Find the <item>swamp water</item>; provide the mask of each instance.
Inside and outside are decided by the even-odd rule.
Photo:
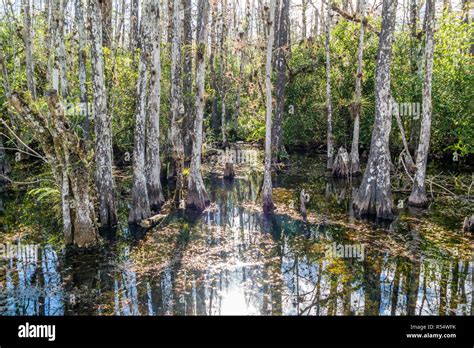
[[[324,160],[312,157],[294,157],[290,168],[275,179],[273,195],[279,210],[269,219],[260,212],[258,198],[263,176],[256,172],[240,176],[230,183],[215,175],[208,175],[205,180],[213,205],[200,216],[191,216],[183,210],[176,211],[138,241],[133,240],[125,223],[120,227],[116,241],[105,243],[95,251],[73,253],[62,246],[60,230],[46,215],[54,209],[52,204],[36,203],[24,193],[0,192],[0,245],[39,243],[36,260],[24,252],[10,258],[5,253],[0,260],[0,315],[376,315],[474,315],[472,239],[461,231],[463,212],[443,204],[432,204],[427,211],[412,211],[400,205],[396,220],[389,225],[383,226],[353,218],[351,208],[352,187],[357,187],[358,182],[328,180],[324,175]],[[298,214],[300,193],[303,188],[306,194],[307,222]],[[121,219],[126,222],[128,207],[122,202]]]

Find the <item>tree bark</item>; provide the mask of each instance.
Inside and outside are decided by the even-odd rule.
[[[263,203],[263,209],[265,213],[271,212],[274,208],[272,196],[271,160],[272,160],[271,132],[272,126],[272,85],[271,81],[272,65],[272,59],[274,36],[274,27],[275,5],[275,1],[270,1],[270,10],[267,14],[267,30],[268,34],[266,60],[266,111],[265,155],[264,175],[262,203]]]
[[[240,115],[241,103],[241,95],[243,79],[245,64],[245,57],[246,49],[249,33],[249,28],[251,24],[250,0],[246,0],[246,10],[245,21],[242,29],[239,33],[240,53],[239,78],[237,91],[236,102],[236,109],[234,119],[234,128],[236,132],[238,128],[238,120]]]
[[[67,0],[60,0],[56,1],[53,1],[52,12],[52,19],[54,22],[54,30],[52,39],[55,45],[54,65],[59,77],[58,81],[60,84],[60,90],[61,96],[65,101],[68,96],[68,82],[66,65],[67,65],[65,42],[64,31],[64,12],[67,5]],[[53,83],[53,88],[57,89],[55,85]],[[54,82],[54,76],[53,79]]]
[[[353,115],[354,119],[353,132],[353,137],[350,156],[351,160],[350,159],[351,166],[350,171],[351,175],[356,175],[360,174],[359,145],[360,122],[361,104],[362,85],[363,67],[363,56],[364,34],[365,8],[365,0],[360,0],[358,3],[360,19],[361,19],[359,39],[358,56],[358,62],[355,86],[355,98],[353,106]]]
[[[161,83],[161,52],[160,48],[161,42],[160,15],[159,0],[152,0],[151,11],[151,21],[152,49],[150,63],[150,83],[148,103],[148,111],[149,115],[146,136],[146,174],[149,202],[152,211],[157,212],[165,201],[163,195],[161,182],[160,178],[161,174],[160,149],[160,117]]]
[[[209,0],[199,0],[199,12],[197,26],[197,41],[196,64],[196,115],[194,123],[194,137],[188,185],[187,207],[201,211],[205,209],[210,203],[210,201],[203,182],[201,171],[202,140],[203,136],[203,121],[205,102],[204,96],[205,82],[205,56],[207,49],[206,45],[207,39],[207,28],[209,13]]]
[[[104,79],[104,61],[102,49],[102,22],[100,4],[98,0],[89,0],[89,6],[91,26],[91,44],[93,87],[93,108],[95,119],[95,132],[96,136],[95,147],[96,183],[99,200],[99,214],[101,226],[104,230],[115,229],[117,224],[117,218],[114,193],[115,185],[114,179],[112,173],[113,160],[112,147],[112,138],[111,119],[107,111],[107,98]]]
[[[84,139],[89,140],[90,138],[90,126],[89,113],[88,98],[86,82],[87,77],[86,64],[87,55],[86,48],[86,37],[84,17],[83,6],[82,0],[75,0],[75,14],[77,26],[78,34],[78,61],[79,79],[80,97],[81,107],[83,111],[84,115],[84,119],[82,123],[83,130],[84,134],[83,135]]]
[[[183,24],[183,72],[182,76],[183,80],[183,97],[184,111],[185,113],[182,125],[182,129],[184,145],[185,157],[189,158],[192,151],[192,139],[191,134],[193,130],[193,95],[192,86],[193,82],[192,75],[192,70],[193,66],[192,61],[192,22],[192,7],[191,0],[182,0],[182,4],[184,17]]]
[[[110,48],[111,47],[112,39],[112,0],[100,0],[101,6],[102,20],[103,36],[102,38],[103,42],[103,46]]]
[[[326,37],[325,45],[326,53],[326,100],[327,122],[327,169],[332,171],[334,153],[334,149],[332,129],[332,109],[331,86],[331,74],[330,51],[330,38],[331,16],[331,7],[330,0],[326,0],[326,4],[327,16],[325,25]]]
[[[181,124],[184,111],[182,105],[181,74],[181,27],[182,25],[180,0],[173,0],[173,29],[171,55],[171,132],[172,156],[176,177],[176,190],[175,201],[180,202],[184,186],[183,170],[184,168],[184,154],[183,139],[181,129]]]
[[[140,23],[140,57],[138,65],[139,73],[137,83],[137,102],[135,118],[134,145],[133,160],[134,160],[133,173],[132,204],[128,219],[129,223],[137,223],[142,220],[149,218],[151,214],[150,206],[148,196],[147,184],[145,174],[145,133],[148,72],[148,67],[149,43],[150,29],[149,24],[150,0],[144,0],[142,3],[142,15]]]
[[[216,136],[219,134],[220,126],[220,121],[218,115],[218,104],[217,100],[218,90],[216,68],[216,64],[215,59],[217,47],[217,1],[213,1],[211,5],[212,5],[212,22],[211,29],[212,27],[211,36],[211,47],[209,61],[210,66],[211,82],[211,86],[214,93],[213,95],[211,116],[212,122],[212,127],[213,131]]]
[[[37,99],[36,98],[36,86],[34,74],[34,63],[32,53],[31,28],[30,2],[31,0],[22,0],[23,14],[23,26],[24,24],[23,33],[23,38],[25,46],[26,70],[27,80],[27,87],[31,94],[33,100]]]
[[[282,0],[282,6],[279,21],[279,26],[277,42],[278,46],[277,48],[276,67],[277,72],[276,93],[276,106],[272,131],[272,145],[273,149],[272,154],[272,163],[276,163],[279,159],[279,155],[283,152],[282,137],[283,120],[284,116],[286,83],[287,79],[286,63],[288,52],[288,40],[289,18],[289,14],[290,0]]]
[[[227,34],[227,26],[226,22],[227,8],[227,0],[221,0],[221,12],[220,35],[220,68],[221,78],[220,85],[221,107],[221,125],[222,143],[224,148],[227,143],[227,128],[226,91],[226,68],[226,54],[225,41]]]
[[[434,51],[434,33],[435,5],[434,0],[426,0],[426,25],[425,32],[426,37],[424,57],[424,71],[422,93],[423,93],[422,106],[422,117],[419,143],[416,160],[416,173],[414,179],[413,188],[408,201],[410,205],[422,207],[426,206],[427,200],[425,188],[426,168],[427,163],[431,131],[432,103],[431,91],[432,87],[433,59]]]
[[[136,50],[138,41],[139,29],[139,0],[132,0],[131,2],[130,19],[130,28],[129,41],[130,39],[129,46],[131,51],[133,52]]]
[[[374,215],[378,219],[385,219],[389,220],[393,219],[393,205],[390,182],[390,164],[389,139],[391,123],[390,80],[390,67],[392,55],[392,46],[394,33],[397,2],[396,0],[384,0],[382,11],[382,27],[380,35],[377,59],[375,89],[375,117],[368,162],[361,185],[354,198],[354,210],[359,216]]]

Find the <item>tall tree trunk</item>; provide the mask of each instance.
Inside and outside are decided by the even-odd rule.
[[[264,175],[262,203],[263,203],[263,210],[267,213],[272,211],[274,207],[272,196],[271,160],[272,160],[271,132],[272,126],[272,85],[271,81],[272,67],[272,59],[274,36],[274,29],[275,25],[274,21],[275,13],[275,1],[270,1],[270,11],[266,14],[267,22],[268,39],[267,42],[266,65],[266,114],[265,131],[266,129],[265,138],[265,156]]]
[[[138,41],[139,29],[139,0],[131,0],[130,21],[130,28],[129,41],[130,39],[129,46],[131,51],[133,52],[136,50]]]
[[[173,0],[173,31],[172,40],[171,63],[171,131],[172,158],[176,175],[176,193],[175,198],[176,202],[180,202],[184,186],[183,176],[184,160],[184,156],[183,139],[181,129],[181,124],[184,111],[182,106],[181,77],[181,27],[182,25],[180,0]]]
[[[331,88],[331,74],[330,51],[330,38],[331,16],[331,0],[326,0],[326,4],[327,16],[325,25],[326,37],[325,45],[326,51],[326,100],[327,122],[327,169],[332,171],[334,154],[334,149],[332,129],[332,111]]]
[[[391,162],[389,148],[389,139],[391,123],[390,80],[390,67],[392,55],[392,47],[395,25],[395,21],[397,4],[397,0],[384,0],[382,11],[382,27],[380,35],[377,59],[375,89],[375,117],[372,135],[370,151],[368,162],[361,185],[354,198],[354,209],[360,216],[369,215],[374,215],[379,219],[393,219],[392,205],[393,205],[390,182],[390,168]]]
[[[129,223],[137,223],[142,220],[148,218],[151,214],[145,172],[145,136],[146,114],[148,71],[148,56],[150,51],[149,47],[150,25],[149,17],[150,7],[150,0],[144,0],[142,3],[142,14],[140,24],[140,57],[138,65],[139,73],[137,83],[137,102],[135,118],[134,145],[133,160],[134,160],[133,173],[132,204],[128,219]]]
[[[238,84],[236,100],[236,107],[234,119],[234,128],[236,132],[238,128],[238,120],[240,115],[241,103],[241,95],[243,79],[245,64],[245,58],[246,48],[248,40],[249,34],[249,30],[251,23],[251,19],[250,0],[246,0],[246,10],[245,21],[243,25],[242,30],[239,32],[240,54],[239,77]]]
[[[146,174],[149,202],[151,209],[155,212],[159,210],[164,201],[161,182],[160,178],[161,174],[160,149],[160,117],[161,83],[161,52],[160,48],[161,42],[160,15],[159,0],[152,0],[151,13],[151,26],[152,48],[150,66],[150,83],[148,103],[148,111],[149,115],[146,136]]]
[[[193,82],[192,77],[192,69],[193,67],[192,60],[192,7],[191,0],[182,0],[183,12],[184,16],[183,25],[183,72],[182,76],[183,80],[183,97],[184,111],[185,113],[182,125],[183,140],[184,142],[185,157],[189,159],[192,149],[192,138],[191,136],[193,124],[193,105],[192,86]]]
[[[425,30],[426,36],[424,58],[424,71],[422,93],[423,93],[422,106],[422,117],[419,143],[416,160],[416,172],[414,180],[413,187],[409,200],[409,204],[416,206],[426,206],[427,200],[425,189],[426,168],[428,156],[431,128],[432,106],[432,99],[431,95],[432,85],[433,61],[434,49],[434,31],[435,5],[434,0],[426,0],[426,26]]]
[[[23,23],[24,27],[23,30],[23,38],[25,46],[26,67],[27,83],[28,90],[29,90],[34,101],[36,98],[36,87],[34,73],[34,63],[32,55],[31,27],[30,2],[30,0],[22,0],[23,14]]]
[[[357,73],[355,85],[355,98],[353,106],[353,115],[354,119],[352,144],[350,156],[351,160],[351,175],[358,175],[360,172],[359,149],[360,116],[361,110],[362,79],[363,73],[363,56],[364,34],[365,8],[365,0],[361,0],[358,2],[359,6],[359,14],[361,19],[359,40]]]
[[[99,214],[101,226],[104,230],[115,229],[117,222],[117,218],[114,193],[115,188],[115,184],[112,172],[113,160],[111,119],[107,111],[107,98],[104,77],[104,61],[102,49],[102,22],[100,4],[98,0],[89,0],[89,5],[91,28],[91,46],[93,86],[93,109],[95,120],[95,136],[96,134],[95,147],[96,183],[99,200]]]
[[[86,78],[87,74],[86,69],[86,35],[84,19],[83,4],[82,0],[75,0],[75,14],[77,26],[78,34],[78,63],[79,77],[80,97],[81,107],[84,113],[84,119],[82,125],[84,134],[83,135],[84,139],[90,140],[90,124],[89,115],[88,98],[86,82]]]
[[[65,101],[68,96],[68,87],[67,70],[66,68],[67,64],[65,43],[64,28],[64,12],[67,5],[67,0],[60,0],[56,1],[53,1],[52,14],[54,23],[55,32],[52,34],[54,35],[52,39],[55,43],[55,56],[54,60],[55,64],[55,69],[58,75],[58,81],[56,81],[60,83],[60,90],[61,96]],[[53,88],[58,89],[55,85],[57,83],[53,83]],[[55,80],[54,73],[53,74],[53,82]]]
[[[111,47],[112,39],[112,0],[100,0],[101,6],[102,19],[103,37],[103,46],[110,48]]]
[[[221,79],[220,84],[221,106],[221,124],[222,142],[223,146],[226,146],[227,140],[227,122],[226,97],[226,68],[226,54],[225,41],[227,34],[227,23],[226,25],[227,17],[226,19],[227,11],[227,0],[221,0],[221,13],[220,36],[220,67]]]
[[[401,119],[398,105],[393,97],[391,97],[392,109],[392,114],[395,116],[397,124],[399,128],[402,140],[402,142],[404,149],[402,160],[404,160],[408,171],[411,173],[415,173],[415,165],[412,158],[409,148],[405,133],[403,124]]]
[[[307,10],[308,0],[302,0],[302,38],[304,41],[307,37]]]
[[[204,96],[205,82],[205,56],[207,49],[206,45],[207,39],[207,28],[209,13],[209,0],[199,0],[199,13],[197,25],[197,41],[196,64],[196,115],[194,125],[194,139],[192,153],[189,179],[188,180],[188,186],[187,207],[202,211],[209,205],[210,201],[203,182],[201,171],[201,159],[203,131],[203,121],[205,102]]]
[[[214,133],[217,137],[220,129],[220,120],[218,116],[218,104],[217,100],[218,90],[216,68],[216,64],[215,60],[217,48],[217,1],[213,1],[211,4],[212,8],[211,43],[211,47],[209,60],[211,79],[211,86],[214,93],[212,101],[212,109],[211,113],[212,127]]]
[[[279,21],[278,30],[276,66],[277,73],[276,92],[276,106],[272,131],[272,163],[276,163],[283,149],[282,140],[282,133],[285,102],[285,95],[287,75],[286,70],[286,62],[288,51],[288,39],[289,17],[290,0],[282,0],[282,6]]]

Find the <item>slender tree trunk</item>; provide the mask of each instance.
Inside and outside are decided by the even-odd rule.
[[[271,160],[272,160],[271,132],[272,126],[272,85],[271,81],[272,65],[272,59],[274,36],[274,31],[275,1],[270,1],[270,10],[266,17],[267,21],[268,40],[267,41],[266,66],[266,119],[265,126],[266,124],[265,147],[265,165],[264,170],[263,195],[262,200],[264,213],[271,212],[274,208],[272,196]]]
[[[307,37],[307,10],[308,0],[302,0],[302,38],[304,41]]]
[[[112,38],[113,37],[112,32],[112,0],[102,0],[100,1],[101,5],[102,18],[103,38],[103,46],[110,48],[111,48]]]
[[[397,3],[397,0],[384,0],[382,11],[382,27],[380,35],[377,59],[375,89],[375,117],[368,163],[363,178],[361,185],[354,198],[354,209],[360,216],[369,215],[374,215],[379,219],[393,219],[392,205],[393,205],[390,182],[390,164],[389,139],[391,123],[390,80],[390,69]]]
[[[201,211],[210,204],[210,201],[204,185],[201,172],[201,160],[203,129],[203,121],[205,102],[204,96],[205,82],[205,55],[207,50],[206,46],[207,38],[207,26],[209,14],[209,0],[199,0],[199,13],[197,25],[197,41],[196,64],[196,115],[194,125],[194,139],[192,153],[189,179],[188,180],[188,189],[187,206]]]
[[[95,149],[96,181],[97,190],[99,197],[99,216],[102,229],[115,229],[117,222],[117,218],[114,193],[115,188],[115,184],[112,172],[113,160],[111,119],[107,111],[107,98],[104,79],[104,61],[102,49],[102,22],[100,4],[98,0],[89,0],[89,5],[91,28],[91,44],[93,88],[93,109],[95,120],[95,136],[96,134]]]
[[[139,0],[131,0],[130,21],[130,35],[129,33],[130,40],[129,45],[132,52],[136,51],[138,41],[139,29]]]
[[[218,105],[217,100],[218,90],[216,68],[216,64],[215,59],[217,47],[217,1],[213,1],[211,5],[212,7],[212,22],[211,29],[212,27],[211,36],[211,47],[209,60],[211,79],[211,86],[214,92],[214,95],[212,101],[212,110],[211,114],[212,124],[212,128],[215,135],[218,135],[220,128],[220,121],[218,115]]]
[[[332,109],[331,86],[331,74],[330,51],[330,38],[331,16],[331,0],[326,0],[326,5],[327,15],[325,28],[326,34],[325,49],[326,47],[326,100],[327,122],[327,169],[332,171],[334,156],[334,149],[332,129]]]
[[[181,123],[184,111],[182,106],[181,79],[181,28],[182,24],[181,15],[182,10],[180,4],[180,0],[173,0],[173,27],[171,59],[171,131],[172,157],[176,175],[176,194],[175,198],[176,202],[180,202],[184,186],[183,178],[184,158],[183,140],[181,130]]]
[[[27,83],[28,90],[29,90],[34,101],[36,98],[36,86],[34,74],[34,63],[32,53],[31,23],[30,6],[30,0],[22,0],[23,14],[23,26],[24,24],[23,33],[23,38],[25,46],[26,67]]]
[[[60,88],[61,96],[65,101],[68,96],[68,87],[67,70],[66,68],[67,64],[65,43],[64,30],[64,12],[67,5],[67,0],[60,0],[56,1],[53,1],[52,15],[53,17],[55,32],[52,34],[54,35],[52,39],[55,44],[55,68],[58,73],[58,81],[60,84]],[[53,83],[53,88],[57,89],[55,87]],[[53,82],[55,79],[53,76]]]
[[[136,223],[151,216],[150,204],[149,203],[147,185],[145,174],[145,136],[146,114],[148,71],[148,62],[150,29],[149,25],[150,0],[144,0],[142,3],[142,19],[140,22],[140,57],[138,65],[139,73],[137,83],[137,102],[135,118],[134,145],[133,160],[134,158],[133,175],[132,204],[128,219],[129,223]]]
[[[422,116],[420,138],[416,160],[416,172],[414,180],[413,187],[409,200],[409,204],[416,206],[426,206],[427,200],[425,189],[426,168],[428,156],[431,130],[432,104],[432,99],[431,95],[432,85],[433,61],[434,49],[434,31],[435,5],[434,0],[426,0],[426,29],[425,27],[426,39],[424,57],[424,65],[422,111]]]
[[[227,8],[227,0],[221,0],[221,8],[220,43],[220,65],[221,81],[220,85],[221,105],[221,124],[222,142],[223,146],[226,146],[227,140],[227,134],[226,97],[226,66],[226,54],[225,41],[227,34],[227,26],[226,22]]]
[[[186,158],[190,157],[192,150],[192,139],[191,135],[193,124],[193,105],[192,86],[193,82],[192,77],[192,71],[193,67],[192,60],[192,15],[192,7],[191,0],[182,0],[182,4],[184,17],[183,24],[183,72],[182,76],[183,80],[183,99],[185,116],[183,120],[182,129],[185,154]]]
[[[357,73],[355,87],[355,98],[353,106],[353,115],[354,119],[353,132],[353,137],[351,151],[350,155],[351,159],[351,175],[356,175],[360,174],[359,147],[360,120],[361,108],[362,81],[363,71],[363,56],[364,34],[365,8],[365,0],[359,0],[359,14],[361,19],[359,40]]]
[[[78,34],[78,63],[79,77],[80,97],[81,107],[84,113],[84,120],[82,124],[84,134],[83,135],[84,139],[90,140],[90,126],[89,113],[88,98],[86,82],[87,75],[86,68],[86,59],[87,55],[86,50],[86,35],[84,19],[83,4],[82,0],[75,0],[75,12]]]
[[[249,29],[251,22],[250,0],[246,0],[246,12],[245,21],[242,29],[239,33],[240,49],[240,55],[239,78],[237,91],[236,102],[236,109],[234,119],[234,128],[237,133],[238,127],[238,120],[240,115],[241,103],[241,95],[243,79],[245,64],[245,56],[248,38],[249,36]]]
[[[276,62],[277,77],[276,88],[276,106],[272,131],[272,163],[276,163],[283,149],[282,140],[282,133],[284,113],[285,103],[285,95],[287,75],[286,68],[286,62],[288,51],[288,38],[289,14],[290,0],[283,0],[279,21],[279,26],[277,44],[278,44]]]
[[[393,97],[391,98],[392,108],[392,114],[394,115],[401,134],[402,141],[404,149],[403,156],[403,160],[404,160],[407,167],[407,170],[411,173],[415,173],[415,165],[411,156],[408,143],[406,137],[402,121],[400,117],[400,115],[398,105]]]
[[[160,177],[161,175],[160,148],[160,123],[161,77],[161,60],[160,56],[161,52],[160,47],[161,42],[160,15],[159,0],[152,0],[151,13],[151,21],[152,49],[150,65],[150,84],[148,102],[148,111],[149,115],[148,124],[146,135],[146,175],[149,200],[150,206],[153,211],[158,211],[164,202],[164,199]]]

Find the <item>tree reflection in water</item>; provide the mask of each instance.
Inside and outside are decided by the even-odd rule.
[[[227,182],[217,177],[208,177],[206,182],[213,206],[201,216],[191,216],[185,211],[177,211],[159,228],[149,231],[143,240],[132,242],[122,238],[97,250],[79,254],[64,251],[45,243],[41,250],[38,262],[26,262],[20,258],[0,260],[0,315],[214,315],[237,314],[262,315],[473,315],[473,290],[472,252],[469,240],[454,229],[435,223],[431,215],[414,216],[403,211],[391,226],[385,228],[351,217],[352,188],[357,186],[356,182],[327,181],[313,166],[306,172],[296,165],[287,173],[279,176],[276,182],[278,212],[267,218],[257,209],[261,177],[256,173]],[[364,244],[366,258],[332,258],[325,254],[326,246],[334,243],[345,245]],[[290,200],[297,202],[302,187],[311,195],[306,209],[316,217],[306,223],[290,205]],[[8,202],[5,206],[8,215]]]

